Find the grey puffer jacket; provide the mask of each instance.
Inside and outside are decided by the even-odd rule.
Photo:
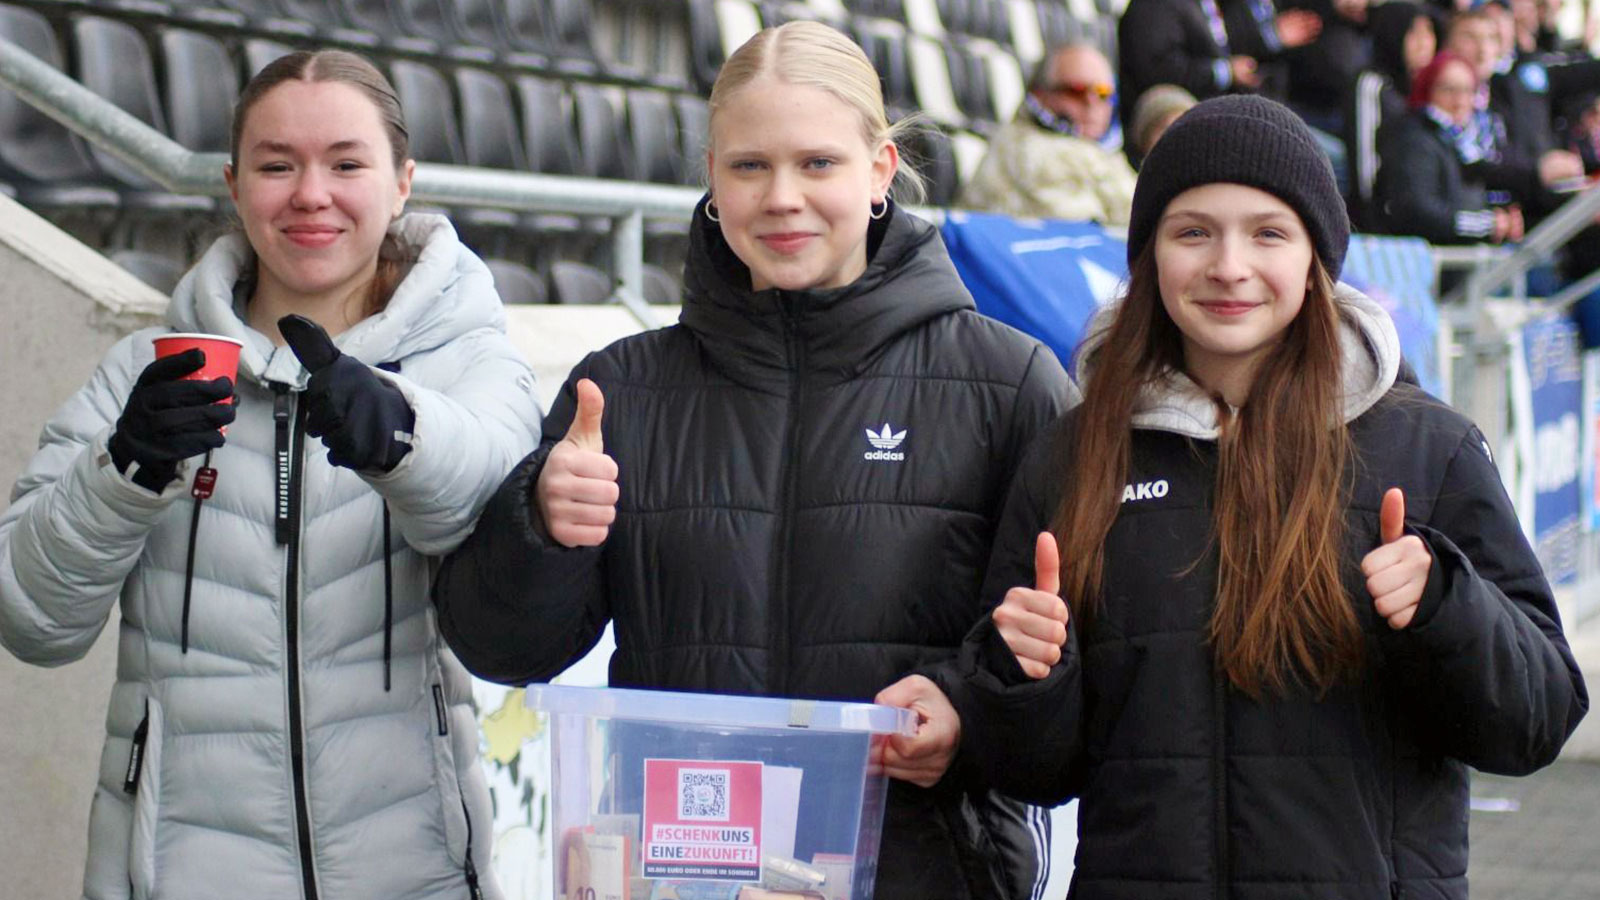
[[[305,437],[298,393],[309,378],[293,354],[247,326],[234,295],[251,254],[241,234],[220,239],[178,286],[168,314],[173,329],[221,334],[244,341],[237,388],[238,416],[210,463],[219,473],[213,497],[198,505],[189,495],[193,459],[160,497],[132,483],[111,464],[105,444],[161,329],[141,331],[115,344],[92,378],[50,421],[0,523],[0,643],[25,661],[55,666],[84,656],[120,598],[119,660],[91,817],[85,898],[429,898],[500,897],[489,873],[490,798],[476,759],[477,736],[468,676],[441,643],[427,596],[432,557],[453,549],[470,531],[478,511],[516,461],[534,449],[540,423],[531,372],[505,337],[503,312],[489,273],[442,217],[413,215],[394,225],[416,259],[386,308],[336,338],[342,352],[384,368],[416,413],[413,451],[390,473],[374,476],[331,466],[321,440]]]

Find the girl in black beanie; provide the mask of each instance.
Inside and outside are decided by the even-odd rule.
[[[972,631],[958,663],[928,672],[954,704],[923,715],[959,719],[961,749],[947,779],[982,779],[1032,802],[1081,801],[1072,897],[1077,898],[1466,898],[1468,769],[1523,774],[1551,762],[1588,707],[1586,689],[1563,636],[1548,583],[1522,533],[1481,434],[1466,418],[1402,380],[1395,328],[1378,305],[1338,281],[1349,231],[1330,170],[1303,124],[1282,105],[1241,95],[1205,101],[1179,119],[1155,146],[1138,183],[1129,232],[1127,295],[1098,315],[1077,363],[1086,398],[1025,459],[1006,503],[984,592],[997,609]]]

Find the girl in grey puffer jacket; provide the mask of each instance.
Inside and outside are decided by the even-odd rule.
[[[440,216],[400,216],[412,170],[393,92],[371,65],[346,53],[295,53],[263,69],[241,97],[228,176],[245,232],[220,239],[177,288],[168,314],[172,329],[231,337],[243,343],[237,382],[179,380],[201,364],[197,353],[152,361],[154,328],[119,341],[84,388],[53,417],[0,522],[0,641],[19,658],[42,665],[65,664],[85,654],[120,598],[119,662],[91,819],[85,898],[498,898],[488,867],[490,815],[466,673],[441,644],[427,595],[432,558],[457,546],[503,475],[534,446],[540,423],[531,373],[505,337],[503,313],[489,273]],[[216,481],[210,496],[192,487],[201,452]]]

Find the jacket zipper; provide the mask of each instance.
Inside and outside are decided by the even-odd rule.
[[[1227,687],[1225,675],[1213,671],[1213,688],[1214,720],[1212,756],[1212,776],[1214,788],[1214,897],[1218,900],[1226,900],[1231,894],[1227,811],[1226,756],[1227,726]]]
[[[285,623],[288,724],[295,813],[304,900],[317,900],[319,895],[315,873],[312,834],[306,786],[304,728],[302,714],[299,634],[299,582],[300,578],[301,498],[303,484],[305,408],[294,402],[287,385],[275,384],[274,414],[277,470],[277,540],[287,548],[284,608]]]
[[[773,569],[773,583],[769,613],[769,690],[773,695],[782,696],[788,693],[790,660],[789,595],[789,568],[793,553],[793,505],[798,489],[800,434],[805,375],[805,357],[803,343],[797,339],[788,303],[791,298],[780,292],[781,315],[791,368],[789,406],[783,462],[783,484],[780,496],[780,525]]]

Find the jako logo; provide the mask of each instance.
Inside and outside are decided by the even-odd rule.
[[[896,433],[886,421],[879,433],[868,427],[865,431],[868,440],[874,450],[865,452],[863,458],[869,461],[902,461],[906,458],[904,452],[894,452],[901,444],[908,433],[903,429]]]
[[[1152,482],[1146,482],[1126,485],[1122,498],[1123,502],[1164,498],[1170,491],[1168,480],[1162,479]]]

